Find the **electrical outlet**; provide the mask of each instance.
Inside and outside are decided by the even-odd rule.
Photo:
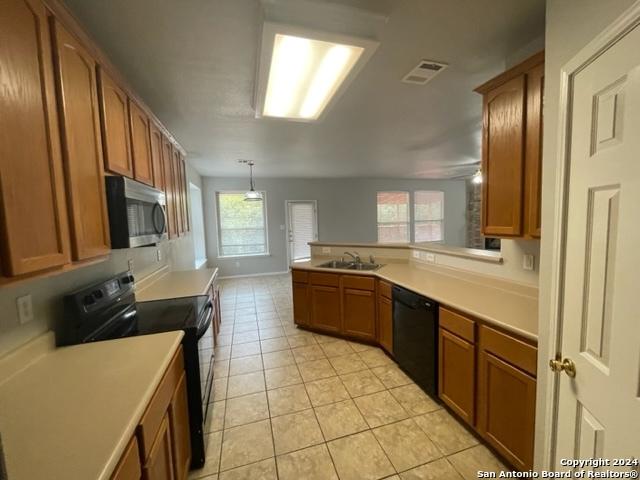
[[[416,259],[420,259],[420,253],[422,253],[416,250],[413,250],[412,253],[413,258]]]
[[[128,269],[129,271],[133,271],[134,265],[134,260],[132,259],[128,259]]]
[[[33,320],[33,315],[32,298],[30,294],[29,294],[16,298],[16,302],[20,324],[24,324],[29,322]]]
[[[322,247],[322,253],[325,254],[331,254],[331,248],[329,247]]]
[[[158,249],[157,252],[157,260],[159,263],[162,259],[162,253],[160,249]]]
[[[424,260],[428,263],[435,263],[436,261],[436,257],[434,253],[426,252],[422,252],[424,253],[423,260]]]
[[[524,256],[523,254],[522,267],[523,269],[531,271],[534,270],[534,255],[532,254],[525,254]]]

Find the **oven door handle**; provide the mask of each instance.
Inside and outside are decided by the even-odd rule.
[[[203,321],[199,322],[197,332],[197,338],[200,339],[208,329],[212,321],[213,314],[214,308],[212,302],[208,301],[205,307],[201,318],[205,318]]]

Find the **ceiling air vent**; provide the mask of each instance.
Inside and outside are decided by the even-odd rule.
[[[419,64],[406,75],[403,77],[402,82],[407,83],[424,85],[449,66],[446,64],[428,60],[422,60]]]

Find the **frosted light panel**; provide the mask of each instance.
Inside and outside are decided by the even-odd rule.
[[[313,120],[318,118],[360,57],[364,48],[287,35],[276,34],[270,67],[263,115],[272,117]]]

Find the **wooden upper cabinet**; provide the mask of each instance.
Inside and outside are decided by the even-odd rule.
[[[153,185],[154,181],[153,171],[151,137],[150,122],[147,115],[135,101],[129,100],[129,112],[131,139],[131,149],[133,162],[134,178],[139,181],[148,185]]]
[[[183,227],[185,232],[190,232],[190,222],[189,195],[190,193],[187,180],[186,167],[186,162],[184,156],[180,155],[181,165],[181,174],[182,178],[181,183],[183,190]]]
[[[151,122],[150,130],[151,132],[151,152],[153,171],[153,186],[160,190],[165,190],[164,171],[163,161],[162,157],[163,153],[163,141],[164,137],[162,133],[155,123]]]
[[[542,167],[542,143],[543,123],[542,114],[544,86],[544,64],[538,64],[527,72],[527,122],[525,164],[525,234],[533,238],[541,238],[541,189]]]
[[[131,144],[127,94],[119,87],[114,82],[104,69],[99,68],[98,73],[100,100],[100,107],[105,167],[108,171],[132,178],[134,174],[131,153]]]
[[[56,76],[58,92],[62,145],[73,257],[74,260],[81,260],[107,254],[110,250],[109,226],[106,202],[96,74],[96,63],[83,46],[56,21],[52,23],[54,31]]]
[[[176,214],[175,207],[174,184],[173,153],[173,148],[171,142],[165,137],[163,137],[162,157],[164,176],[166,200],[166,208],[169,238],[173,238],[177,236]]]
[[[519,236],[522,232],[522,204],[523,198],[525,102],[525,76],[521,75],[496,88],[486,95],[484,102],[482,171],[483,175],[482,204],[482,225],[484,235],[509,236]]]
[[[181,236],[184,232],[183,215],[184,188],[183,188],[181,163],[180,158],[180,152],[174,147],[172,158],[173,184],[173,201],[174,205],[176,230],[177,234]]]
[[[0,43],[0,163],[0,225],[2,270],[4,275],[21,275],[60,266],[70,261],[68,228],[58,124],[56,113],[55,88],[47,10],[39,0],[7,0],[2,2],[0,25],[2,36]]]
[[[483,181],[482,188],[482,232],[486,237],[513,237],[540,238],[540,189],[542,114],[544,63],[544,52],[540,52],[474,90],[483,95],[483,131],[482,164]]]

